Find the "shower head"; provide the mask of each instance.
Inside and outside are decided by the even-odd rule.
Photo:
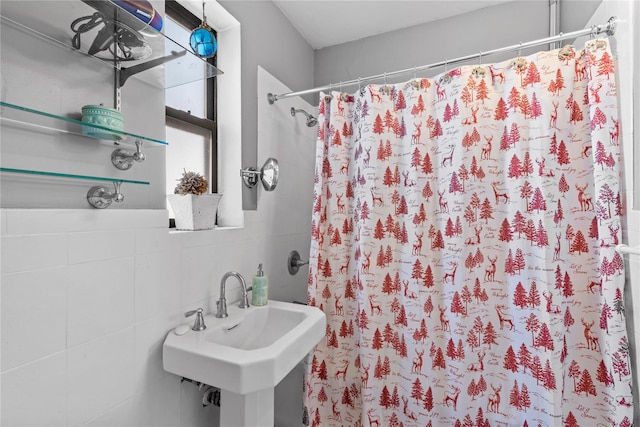
[[[303,113],[307,119],[306,124],[308,127],[312,127],[316,126],[318,123],[318,119],[305,111],[301,109],[296,109],[292,107],[291,110],[291,115],[294,116],[299,112]]]

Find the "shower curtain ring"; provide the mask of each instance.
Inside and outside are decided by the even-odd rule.
[[[594,39],[596,34],[597,34],[597,25],[592,25],[591,28],[590,35],[589,33],[590,39]]]
[[[519,43],[518,56],[521,57],[522,55],[522,42]]]
[[[361,89],[361,79],[362,78],[358,77],[358,86],[360,92]]]
[[[384,73],[384,83],[386,87],[387,84],[387,76],[385,71]]]
[[[448,60],[449,59],[445,58],[444,64],[444,68],[445,74],[448,70]]]
[[[559,38],[557,42],[557,43],[554,44],[555,47],[560,48],[562,47],[563,32],[560,32],[559,34]]]
[[[416,69],[416,65],[415,67],[414,65],[413,74],[414,79],[417,79]]]
[[[482,56],[483,54],[481,50],[479,53],[479,64],[481,67],[482,63]]]

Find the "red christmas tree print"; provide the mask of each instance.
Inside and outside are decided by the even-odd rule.
[[[543,322],[540,327],[540,331],[535,341],[535,346],[544,348],[544,349],[552,351],[554,348],[553,338],[551,336],[547,323]]]
[[[514,154],[509,165],[508,172],[508,177],[511,178],[519,178],[522,174],[522,166],[520,160],[517,155]]]
[[[564,198],[566,194],[570,189],[570,188],[566,180],[565,174],[563,173],[559,181],[558,186],[558,191],[562,192],[561,193]]]
[[[571,243],[570,252],[577,252],[580,254],[589,252],[589,247],[583,234],[580,230],[576,233],[572,245]]]
[[[573,387],[575,393],[577,390],[577,381],[578,379],[581,375],[581,369],[578,363],[574,360],[572,360],[569,367],[568,374],[569,378],[573,378]]]
[[[602,383],[607,387],[610,385],[614,384],[613,378],[610,374],[603,360],[601,360],[598,366],[596,375],[596,379]]]
[[[564,427],[580,427],[575,417],[571,411],[569,411],[569,412],[566,419],[564,421]]]
[[[528,295],[527,300],[528,304],[533,308],[540,306],[540,296],[537,290],[537,286],[535,281],[532,281]],[[519,250],[521,251],[519,247],[517,251]]]
[[[503,98],[500,98],[496,106],[494,113],[494,119],[497,120],[506,120],[508,116],[509,113],[507,105]]]
[[[496,339],[498,335],[493,327],[493,324],[490,322],[488,322],[486,327],[484,328],[484,332],[482,340],[482,344],[487,344],[489,345],[489,349],[491,349],[491,344],[496,344],[497,346],[498,342],[497,343]]]
[[[608,328],[609,322],[607,321],[613,317],[610,306],[605,302],[602,307],[601,311],[600,320],[600,328],[604,330],[608,333],[609,333],[609,326]]]
[[[527,318],[525,322],[525,329],[530,332],[531,332],[532,336],[532,346],[536,347],[536,343],[535,334],[540,327],[540,323],[535,313],[531,313]]]
[[[479,391],[475,382],[475,379],[472,379],[467,389],[467,394],[472,397],[472,400],[475,400],[475,397],[478,396],[479,392]]]
[[[327,380],[327,368],[326,364],[324,360],[322,360],[318,369],[318,378],[321,380]]]
[[[515,353],[512,346],[509,346],[506,353],[504,357],[504,360],[503,367],[508,370],[512,372],[518,372],[519,369],[518,364]]]
[[[609,80],[609,75],[614,73],[615,69],[614,62],[610,54],[606,50],[598,61],[598,69],[597,74],[598,76],[605,75]]]
[[[627,362],[626,357],[620,354],[620,352],[615,352],[612,359],[613,365],[613,369],[614,373],[618,374],[619,378],[619,381],[622,381],[622,377],[629,375],[629,368]]]
[[[584,369],[581,376],[575,391],[579,393],[585,392],[585,395],[591,395],[596,396],[597,394],[596,389],[594,384],[590,373],[588,369]]]
[[[317,398],[320,403],[324,406],[324,404],[328,399],[324,387],[321,387],[320,391],[318,394]]]
[[[521,97],[520,99],[520,93],[514,86],[511,90],[507,99],[507,103],[509,108],[513,110],[513,112],[517,112],[516,111],[520,106]]]
[[[531,113],[532,113],[532,109],[531,104],[526,93],[523,93],[520,103],[520,108],[521,112],[524,116],[526,120]]]
[[[524,287],[521,282],[518,282],[515,288],[514,293],[513,300],[513,304],[521,308],[525,308],[526,307],[528,303],[528,299],[526,291]]]
[[[575,323],[575,320],[571,314],[569,307],[570,306],[567,306],[565,312],[563,320],[563,323],[565,327],[567,332],[569,332],[569,328]]]
[[[542,193],[542,191],[540,187],[536,187],[536,188],[533,193],[533,198],[530,204],[529,210],[531,211],[535,210],[540,211],[546,211],[547,207],[546,206],[546,201]]]
[[[415,398],[416,400],[416,405],[422,398],[423,390],[422,385],[419,378],[415,378],[417,379],[413,382],[412,389],[411,397]]]
[[[535,83],[539,83],[541,81],[540,74],[537,67],[535,62],[531,61],[528,66],[524,81],[524,86],[529,85],[533,86]]]
[[[535,119],[541,116],[542,114],[542,107],[539,100],[538,99],[536,93],[534,92],[532,96],[530,118]]]
[[[379,404],[385,408],[388,409],[392,406],[391,400],[391,396],[386,385],[382,389],[380,397]]]
[[[520,404],[520,394],[517,380],[514,380],[514,384],[512,388],[510,393],[509,404],[514,407],[520,409],[521,405]]]
[[[484,79],[483,78],[478,85],[476,93],[476,99],[484,104],[484,101],[490,98],[489,95],[489,89]]]
[[[556,72],[555,87],[555,94],[558,95],[561,90],[565,88],[564,82],[564,78],[562,74],[562,72],[560,68],[558,68]]]
[[[599,107],[596,107],[591,122],[591,130],[594,130],[597,125],[599,129],[602,129],[607,122],[607,118],[606,116]]]
[[[523,372],[526,372],[526,368],[530,366],[531,362],[531,354],[527,347],[524,343],[522,343],[519,349],[518,354],[518,361],[519,365],[523,367]]]
[[[374,122],[373,128],[373,132],[377,134],[382,134],[384,131],[383,123],[382,119],[378,113]]]
[[[433,393],[431,387],[428,387],[424,397],[424,406],[423,406],[427,411],[431,412],[431,409],[432,411],[434,407],[433,398]]]
[[[453,296],[450,309],[451,312],[456,314],[456,315],[460,314],[465,315],[465,310],[460,297],[460,294],[456,291]]]
[[[403,91],[399,91],[395,106],[395,109],[398,110],[404,110],[406,107],[406,101],[404,96]]]
[[[584,115],[578,103],[574,100],[571,108],[570,121],[575,124],[576,123],[580,121],[584,120]]]
[[[550,390],[556,390],[556,380],[555,375],[551,367],[550,361],[551,360],[547,359],[545,365],[542,376],[543,383],[544,387]]]
[[[449,193],[462,193],[463,189],[462,185],[459,180],[458,177],[457,173],[454,171],[451,176],[449,188]]]
[[[561,165],[569,164],[570,160],[568,151],[564,142],[564,140],[562,140],[558,146],[557,159],[558,163]]]
[[[518,238],[521,238],[522,233],[524,233],[526,229],[526,220],[524,216],[519,212],[521,211],[517,211],[514,215],[514,217],[512,225],[513,232],[517,232],[518,234]],[[511,237],[513,237],[513,234],[511,234]]]
[[[565,297],[569,297],[574,295],[573,286],[571,279],[568,273],[569,272],[565,272],[564,279],[562,283],[562,295]]]

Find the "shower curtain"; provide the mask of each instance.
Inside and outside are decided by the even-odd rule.
[[[631,375],[623,296],[623,261],[614,249],[621,237],[620,148],[614,60],[607,39],[590,40],[582,50],[566,47],[494,64],[458,67],[432,79],[415,79],[402,84],[367,85],[354,94],[331,92],[320,96],[308,301],[327,315],[326,336],[314,351],[305,376],[306,422],[313,426],[475,426],[630,426],[632,419]]]

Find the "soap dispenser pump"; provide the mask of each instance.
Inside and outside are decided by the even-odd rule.
[[[262,264],[259,264],[257,273],[252,279],[252,305],[257,306],[263,306],[267,304],[268,300],[268,276],[265,275],[262,269]]]

